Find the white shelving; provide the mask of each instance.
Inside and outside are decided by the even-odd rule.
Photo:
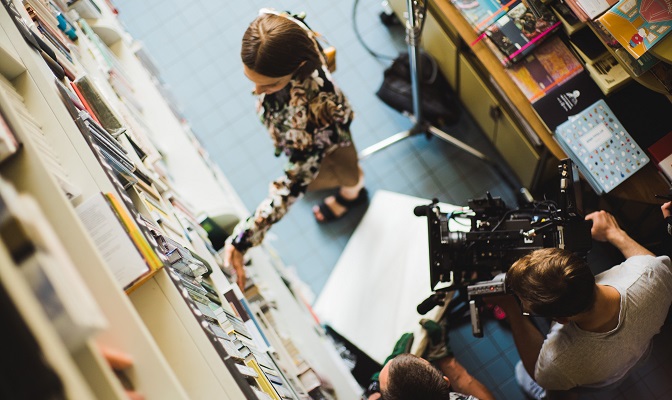
[[[65,105],[58,90],[54,75],[39,53],[26,42],[4,7],[0,14],[0,108],[24,147],[13,157],[0,165],[0,178],[10,182],[19,192],[34,198],[44,214],[44,223],[51,227],[107,322],[107,326],[77,350],[68,351],[44,315],[40,314],[40,304],[8,261],[9,256],[0,239],[0,276],[21,309],[41,345],[46,348],[46,358],[57,370],[70,398],[125,399],[124,388],[105,356],[104,349],[113,349],[132,358],[133,366],[124,372],[133,387],[148,399],[254,398],[261,389],[225,361],[225,354],[205,331],[181,290],[173,283],[168,265],[142,278],[126,293],[112,273],[115,265],[109,265],[77,214],[76,206],[101,193],[118,193],[118,184],[113,182]],[[141,47],[124,30],[104,2],[97,2],[103,12],[90,14],[85,22],[98,37],[87,37],[80,27],[76,27],[79,40],[69,45],[77,79],[84,73],[96,85],[110,108],[118,113],[131,138],[148,156],[142,160],[123,132],[117,141],[129,152],[129,158],[150,180],[121,191],[121,196],[129,196],[128,204],[122,205],[131,216],[138,215],[157,223],[158,230],[166,230],[166,236],[200,257],[213,268],[209,278],[226,311],[234,312],[223,294],[232,291],[243,303],[242,293],[228,281],[220,269],[221,260],[201,237],[200,226],[174,210],[168,199],[173,195],[185,202],[190,211],[217,219],[235,221],[248,213],[226,178],[214,165],[185,121],[173,112],[156,77],[151,75],[136,54]],[[272,289],[286,328],[305,353],[305,359],[333,382],[340,399],[356,398],[360,390],[315,323],[278,276],[278,265],[272,265],[265,248],[251,250],[257,278]],[[111,72],[123,75],[133,93],[125,101],[109,77]],[[281,359],[288,357],[275,332],[268,332],[274,339],[275,354]],[[151,195],[166,214],[159,217],[143,198]],[[30,18],[18,0],[16,5],[24,19]],[[131,247],[138,243],[129,235],[123,238]],[[82,7],[90,7],[89,0],[78,0]],[[72,22],[77,19],[77,13],[67,13]],[[298,387],[293,393],[305,393],[305,388]]]

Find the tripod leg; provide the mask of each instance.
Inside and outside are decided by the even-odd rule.
[[[430,133],[442,139],[471,154],[480,159],[491,163],[490,159],[486,155],[474,148],[459,140],[435,127],[429,124],[426,128]]]
[[[412,129],[408,129],[410,130],[403,131],[393,135],[360,151],[359,156],[358,156],[360,160],[364,159],[374,153],[381,150],[410,136],[414,134]]]

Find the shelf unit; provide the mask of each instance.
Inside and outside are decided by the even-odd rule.
[[[436,59],[442,71],[455,90],[463,104],[524,185],[534,191],[536,182],[555,173],[558,160],[567,157],[534,110],[530,102],[506,72],[500,61],[484,40],[478,40],[479,35],[450,0],[436,0],[427,4],[428,10],[421,44],[426,51]],[[629,179],[608,194],[622,200],[629,200],[652,204],[655,200],[654,194],[668,191],[668,185],[653,165],[646,165],[637,175],[637,179]],[[651,50],[664,61],[670,62],[669,49],[672,38],[667,38]],[[390,0],[390,5],[399,19],[405,22],[406,3],[402,0]],[[653,84],[651,76],[637,77],[637,82],[650,89]]]
[[[117,144],[126,150],[131,161],[147,180],[123,189],[92,150],[60,94],[52,72],[41,55],[26,42],[6,9],[0,8],[0,109],[23,144],[19,152],[0,165],[0,175],[21,193],[34,198],[79,275],[99,307],[107,325],[75,351],[69,350],[40,311],[40,305],[19,273],[13,270],[3,243],[0,239],[0,276],[20,308],[34,335],[47,351],[46,358],[57,370],[70,398],[124,399],[124,386],[107,360],[105,348],[130,356],[134,363],[124,374],[135,389],[149,399],[185,399],[208,398],[243,399],[263,398],[262,390],[241,363],[234,365],[215,339],[205,331],[198,313],[180,288],[166,254],[160,254],[164,267],[142,276],[125,291],[113,274],[118,265],[111,265],[107,256],[98,248],[77,212],[77,207],[100,193],[120,194],[122,206],[145,234],[154,228],[208,264],[213,272],[203,280],[214,287],[225,311],[234,311],[224,296],[231,293],[250,310],[255,309],[221,271],[221,259],[194,218],[203,214],[218,219],[237,220],[248,214],[241,200],[198,142],[190,127],[167,100],[155,68],[148,64],[142,46],[129,37],[105,3],[79,0],[78,9],[96,4],[100,13],[86,14],[86,21],[74,10],[63,11],[76,30],[78,41],[68,44],[77,78],[86,74],[127,130],[116,137]],[[309,364],[330,379],[339,398],[356,398],[361,390],[317,325],[279,277],[283,267],[278,259],[270,268],[267,247],[250,252],[257,280],[271,287],[279,305],[277,311],[291,324],[292,334]],[[277,339],[267,351],[279,365],[290,366],[288,352]],[[291,368],[278,374],[294,384],[290,398],[308,398]],[[19,0],[13,2],[25,22],[31,19]],[[138,243],[127,235],[120,240],[131,249]],[[259,336],[278,336],[261,330]],[[113,84],[127,84],[126,92]],[[47,5],[49,0],[29,0]],[[182,210],[170,204],[177,200]],[[157,238],[145,237],[150,244]],[[161,246],[151,244],[154,252]],[[256,321],[255,326],[269,326]]]

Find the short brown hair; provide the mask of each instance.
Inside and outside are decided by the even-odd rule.
[[[387,387],[380,392],[384,400],[415,400],[419,399],[428,400],[444,400],[449,398],[450,394],[450,385],[444,378],[442,373],[435,368],[428,362],[411,354],[405,353],[399,355],[390,361],[388,381]]]
[[[249,25],[242,39],[241,58],[244,64],[253,71],[264,76],[276,78],[293,74],[301,80],[306,78],[316,69],[320,67],[322,63],[316,43],[300,25],[286,17],[272,14],[263,14],[258,17]],[[302,61],[306,63],[301,66]]]
[[[529,304],[530,311],[538,315],[549,317],[570,317],[589,310],[595,301],[595,279],[586,262],[580,257],[569,251],[556,248],[547,248],[536,250],[521,258],[513,264],[506,274],[506,283],[520,299]]]

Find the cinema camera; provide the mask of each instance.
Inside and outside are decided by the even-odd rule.
[[[590,230],[593,222],[584,220],[582,213],[582,199],[577,168],[567,158],[559,163],[560,189],[558,201],[533,201],[529,195],[524,204],[516,209],[508,209],[501,198],[493,197],[488,192],[485,198],[469,200],[467,209],[442,214],[436,198],[431,204],[415,207],[415,216],[427,216],[428,226],[431,296],[416,307],[419,313],[424,314],[436,306],[445,302],[449,292],[455,290],[464,298],[465,291],[471,314],[473,336],[482,337],[479,309],[485,296],[507,293],[504,274],[516,260],[536,249],[545,248],[560,248],[569,250],[585,258],[592,245]],[[449,230],[449,222],[452,218],[459,222],[458,218],[463,221],[471,220],[469,232]]]

